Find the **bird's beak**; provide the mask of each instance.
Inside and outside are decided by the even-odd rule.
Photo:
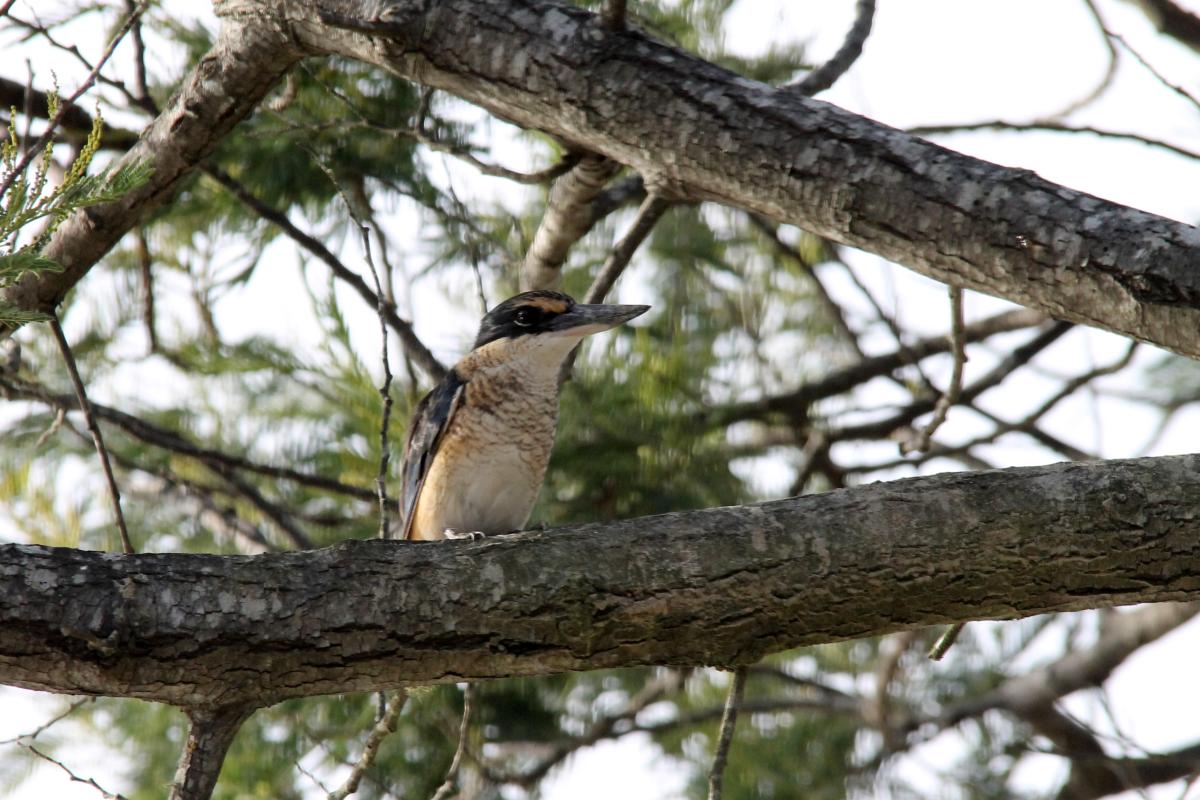
[[[628,305],[576,304],[566,313],[560,315],[550,323],[550,331],[558,335],[581,337],[608,330],[632,319],[646,312],[651,307],[647,305]]]

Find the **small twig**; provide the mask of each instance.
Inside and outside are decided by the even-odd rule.
[[[584,303],[601,303],[629,263],[636,251],[671,205],[669,201],[662,196],[651,192],[645,197],[629,230],[609,255],[584,297]]]
[[[392,696],[383,715],[375,724],[364,745],[363,751],[345,782],[337,789],[327,793],[328,800],[342,800],[355,793],[366,771],[374,762],[381,746],[386,737],[395,731],[398,719],[409,697],[406,690],[401,689]]]
[[[929,449],[932,436],[944,422],[951,407],[957,403],[962,392],[962,383],[964,367],[966,359],[965,348],[963,301],[963,290],[960,286],[950,285],[949,292],[952,319],[951,338],[953,360],[953,370],[949,385],[946,390],[939,398],[934,408],[933,415],[927,425],[919,431],[913,440],[902,442],[900,446],[901,453],[923,452]]]
[[[146,238],[144,228],[139,227],[135,229],[134,241],[140,276],[140,295],[142,310],[142,321],[147,335],[149,354],[159,353],[159,344],[157,333],[153,265],[152,258]]]
[[[626,24],[627,0],[606,0],[605,4],[600,14],[601,24],[605,29],[612,31],[620,31],[625,29]]]
[[[390,391],[393,378],[390,368],[388,346],[388,305],[380,276],[373,259],[370,241],[370,227],[359,212],[342,183],[319,155],[311,147],[303,147],[333,185],[341,197],[352,220],[358,229],[366,263],[373,279],[377,313],[381,335],[381,355],[383,378],[379,390],[382,407],[379,431],[380,456],[376,482],[379,516],[378,538],[387,539],[389,535],[390,506],[386,483],[390,458],[389,426],[393,402]]]
[[[444,781],[430,800],[446,800],[454,788],[464,755],[466,751],[470,727],[474,709],[474,685],[466,683],[463,690],[463,709],[459,733],[459,737],[456,750]]]
[[[80,777],[60,761],[44,753],[31,745],[18,743],[22,747],[38,757],[58,767],[68,775],[71,781],[86,784],[97,790],[105,800],[127,800],[122,794],[110,792],[101,786],[93,779]]]
[[[1104,74],[1096,86],[1086,95],[1072,102],[1067,106],[1054,114],[1048,115],[1046,119],[1061,119],[1085,108],[1102,96],[1111,86],[1116,74],[1119,61],[1119,55],[1112,41],[1108,36],[1104,20],[1093,0],[1082,0],[1097,27],[1108,53],[1108,61]]]
[[[735,670],[722,717],[719,736],[708,783],[708,800],[720,800],[722,793],[724,773],[727,764],[728,754],[736,725],[738,711],[742,702],[748,670],[744,665]]]
[[[370,127],[404,137],[410,137],[434,151],[450,155],[471,165],[484,175],[506,179],[524,185],[537,185],[547,183],[560,177],[575,167],[583,159],[583,152],[566,152],[557,163],[531,173],[525,173],[483,161],[477,157],[467,148],[442,141],[426,132],[426,122],[429,118],[434,89],[427,87],[422,91],[413,126],[409,129],[397,129],[381,125],[368,119],[355,109],[362,122]],[[349,104],[349,99],[343,101]]]
[[[336,277],[349,285],[365,300],[378,307],[380,295],[374,292],[361,277],[342,263],[327,247],[292,223],[285,213],[267,204],[254,195],[241,183],[215,165],[207,162],[201,165],[201,170],[228,190],[241,202],[260,216],[278,227],[297,244],[327,265]],[[416,335],[411,323],[401,318],[396,311],[395,306],[385,300],[386,319],[396,332],[405,350],[434,381],[439,380],[446,374],[446,369]]]
[[[149,92],[145,59],[146,53],[145,43],[143,38],[141,21],[139,18],[131,27],[131,36],[134,48],[135,83],[137,91],[136,101],[139,106],[149,113],[157,115],[160,110],[152,98]],[[128,13],[133,14],[136,10],[136,0],[124,0]]]
[[[1135,142],[1168,151],[1187,158],[1200,160],[1200,151],[1193,150],[1165,141],[1132,132],[1114,131],[1087,125],[1071,125],[1047,119],[1024,123],[1001,120],[988,120],[970,123],[954,124],[936,124],[916,126],[905,129],[910,134],[925,137],[937,134],[953,134],[983,131],[1019,132],[1039,132],[1087,134],[1103,138]]]
[[[861,54],[864,44],[870,33],[875,11],[875,0],[858,0],[856,8],[856,18],[838,51],[823,65],[809,73],[801,80],[788,85],[783,88],[808,96],[812,96],[829,88],[851,67]]]
[[[638,248],[671,205],[669,201],[660,195],[650,192],[644,199],[630,228],[610,253],[585,295],[584,302],[589,304],[602,302],[630,261]],[[560,384],[568,380],[580,350],[578,344],[572,351],[564,363],[559,376]]]
[[[931,660],[940,661],[945,655],[958,638],[965,626],[965,622],[955,623],[940,636],[929,650],[928,656]]]
[[[135,553],[127,528],[121,505],[120,494],[100,429],[94,416],[72,352],[57,316],[53,314],[49,321],[60,351],[66,364],[80,408],[83,413],[101,462],[107,483],[117,525],[119,530],[124,554]]]
[[[70,715],[83,705],[95,702],[96,697],[84,697],[71,702],[64,710],[30,732],[18,735],[14,737],[0,741],[0,745],[13,744],[19,744],[31,742],[48,729]]]
[[[134,12],[129,15],[110,41],[103,54],[77,89],[70,97],[60,103],[57,113],[49,121],[41,136],[32,146],[27,149],[13,170],[7,173],[0,182],[0,196],[4,196],[18,177],[24,174],[29,165],[52,139],[59,124],[72,106],[94,83],[100,71],[112,55],[118,45],[136,22],[149,4],[150,0],[141,0]],[[7,4],[3,10],[7,12]]]
[[[1200,100],[1185,89],[1169,80],[1143,57],[1139,51],[1134,48],[1120,35],[1106,29],[1105,31],[1108,36],[1118,43],[1128,52],[1155,78],[1164,86],[1180,96],[1196,108],[1200,110]]]

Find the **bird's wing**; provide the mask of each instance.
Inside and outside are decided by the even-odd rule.
[[[453,368],[436,388],[424,397],[414,410],[405,446],[402,470],[401,521],[401,538],[409,539],[418,497],[425,479],[444,434],[460,402],[466,383]]]

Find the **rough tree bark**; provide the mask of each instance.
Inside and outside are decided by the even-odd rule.
[[[43,276],[6,300],[45,310],[54,304],[121,235],[164,198],[300,54],[337,54],[374,63],[407,78],[451,92],[521,126],[545,130],[574,147],[632,166],[662,193],[729,203],[887,257],[933,277],[1013,300],[1058,317],[1101,327],[1200,357],[1200,232],[1196,228],[1112,203],[1045,181],[1029,171],[1005,168],[962,155],[815,100],[748,80],[633,30],[608,31],[584,10],[543,0],[382,2],[353,0],[221,0],[215,4],[228,27],[219,44],[131,155],[152,153],[161,171],[149,187],[118,205],[78,216],[56,234],[50,253],[68,260],[67,272]],[[345,24],[370,28],[370,35],[341,29]],[[181,144],[176,130],[189,132]]]
[[[409,684],[645,664],[722,665],[751,662],[768,652],[966,619],[1001,618],[1135,602],[1200,599],[1200,455],[1029,468],[918,478],[744,507],[718,508],[472,542],[435,543],[349,542],[319,551],[248,557],[165,554],[122,555],[17,545],[0,546],[0,682],[47,691],[137,697],[206,710],[273,703],[290,697],[391,688]]]

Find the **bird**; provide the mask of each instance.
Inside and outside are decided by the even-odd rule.
[[[614,328],[648,311],[649,305],[581,304],[560,292],[540,290],[520,293],[496,305],[483,318],[472,348],[415,407],[408,429],[401,470],[399,538],[416,541],[471,538],[524,530],[543,481],[556,434],[561,371],[572,350],[587,336]]]

